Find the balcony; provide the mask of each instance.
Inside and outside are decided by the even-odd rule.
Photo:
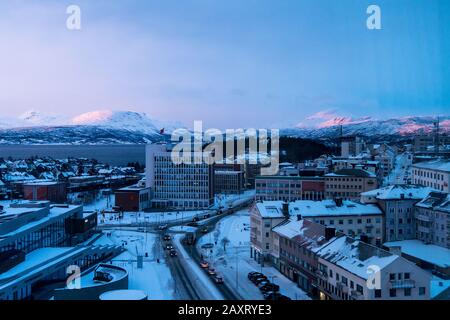
[[[390,281],[392,289],[400,289],[411,288],[415,288],[415,281],[410,279],[406,279],[408,280],[392,280]]]
[[[430,222],[431,220],[429,216],[421,214],[417,214],[416,217],[416,219],[422,221],[426,222]]]

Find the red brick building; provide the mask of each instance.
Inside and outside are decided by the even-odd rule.
[[[143,211],[151,208],[151,199],[152,201],[151,192],[151,188],[143,187],[136,185],[127,187],[116,190],[115,193],[115,206],[119,208],[122,211]]]
[[[23,184],[24,199],[28,200],[37,201],[47,200],[51,202],[58,203],[65,203],[67,200],[67,191],[66,184],[62,182],[34,182],[30,183]]]

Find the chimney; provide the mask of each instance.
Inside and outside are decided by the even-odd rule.
[[[343,199],[341,198],[335,198],[334,200],[337,207],[342,207],[343,205]]]
[[[361,235],[360,237],[360,241],[365,243],[370,244],[369,241],[369,239],[367,235]]]
[[[325,238],[327,241],[333,238],[334,236],[335,238],[336,229],[331,227],[326,227],[325,230]]]
[[[297,221],[301,221],[302,219],[302,215],[298,214],[297,217]]]
[[[290,214],[289,213],[289,203],[287,202],[283,202],[282,207],[282,212],[285,217],[289,218]]]

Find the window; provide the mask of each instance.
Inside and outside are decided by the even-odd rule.
[[[353,289],[354,289],[354,282],[352,281],[350,281],[350,288]]]
[[[382,293],[381,289],[376,289],[375,292],[375,298],[381,298],[382,294]]]
[[[396,293],[396,289],[390,289],[390,297],[396,297],[397,296]]]
[[[425,295],[426,291],[426,288],[424,287],[419,287],[419,295]]]
[[[362,286],[357,284],[356,288],[357,292],[358,292],[362,294],[363,294],[363,287]]]
[[[394,273],[390,273],[390,279],[391,281],[395,280],[395,274]]]
[[[332,278],[333,278],[333,271],[331,270],[329,270],[329,277]]]
[[[411,296],[411,288],[405,288],[404,291],[404,296]]]

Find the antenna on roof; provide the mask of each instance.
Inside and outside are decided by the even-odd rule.
[[[440,120],[438,115],[437,117],[437,121],[434,123],[435,127],[435,154],[438,155],[439,153],[439,138],[440,124]]]

